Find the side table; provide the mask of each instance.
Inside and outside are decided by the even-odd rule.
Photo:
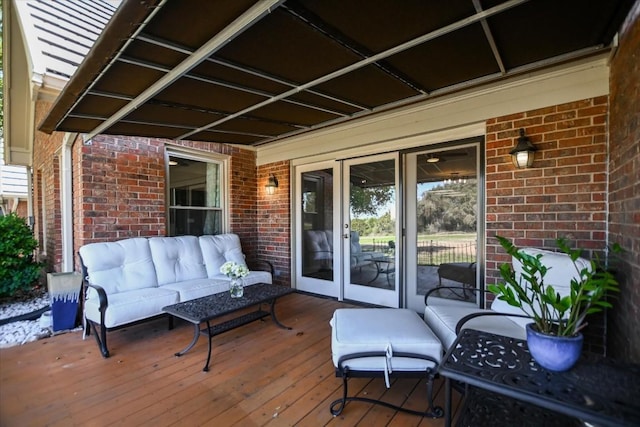
[[[541,407],[559,414],[600,426],[640,426],[640,364],[622,364],[608,358],[585,354],[573,369],[559,373],[546,370],[538,365],[529,353],[526,341],[471,329],[464,329],[446,354],[444,362],[440,366],[439,373],[445,377],[445,425],[451,426],[451,380],[459,381],[468,385],[464,405],[464,410],[471,410],[471,406],[481,403],[488,416],[503,413],[516,416],[520,414],[524,419],[518,425],[536,425],[536,416],[547,417],[550,411],[535,411]],[[495,423],[499,417],[490,418]],[[460,419],[466,419],[463,412]],[[476,419],[475,425],[482,424]]]

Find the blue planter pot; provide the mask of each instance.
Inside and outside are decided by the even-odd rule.
[[[530,352],[534,359],[539,365],[548,370],[558,372],[566,371],[572,368],[577,362],[581,354],[583,342],[583,335],[579,333],[577,335],[568,337],[543,334],[539,332],[534,328],[535,324],[531,323],[526,326],[527,338],[527,342]]]

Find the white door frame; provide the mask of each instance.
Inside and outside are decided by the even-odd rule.
[[[343,298],[341,282],[342,258],[340,233],[335,232],[339,229],[341,223],[340,208],[340,172],[339,163],[333,160],[294,166],[294,192],[292,200],[294,204],[294,230],[293,234],[295,267],[295,289],[336,298],[341,301]],[[304,181],[302,175],[309,172],[317,171],[324,169],[333,169],[333,188],[332,195],[334,203],[334,211],[332,223],[333,235],[333,281],[324,280],[316,278],[303,276],[303,270],[302,266],[304,249],[302,236],[303,230],[303,210],[300,204],[302,198]]]
[[[396,242],[400,243],[400,207],[398,202],[399,198],[399,152],[392,152],[383,154],[355,158],[342,161],[342,215],[341,234],[343,249],[343,282],[344,298],[367,303],[390,307],[400,307],[401,298],[399,274],[393,274],[392,289],[385,289],[351,283],[350,240],[351,223],[350,218],[350,177],[349,171],[351,166],[379,161],[394,160],[395,177],[395,195],[394,212],[396,220],[395,232]],[[396,271],[398,270],[399,253],[397,249],[394,255],[395,259]]]
[[[405,265],[406,291],[404,301],[405,307],[413,309],[419,312],[424,312],[424,295],[418,295],[417,289],[418,285],[417,256],[417,226],[415,213],[417,208],[417,166],[416,159],[418,155],[426,154],[432,151],[443,152],[449,148],[438,147],[434,148],[428,147],[422,150],[405,154],[405,179],[404,183],[405,193],[405,213],[412,213],[404,218],[406,227],[405,246]],[[479,268],[476,269],[476,281],[482,289],[481,279],[484,270],[480,268],[483,264],[482,252],[484,229],[484,194],[483,190],[484,184],[482,177],[481,164],[484,160],[482,153],[482,143],[474,142],[468,144],[452,145],[451,150],[467,146],[475,146],[477,151],[477,162],[476,167],[478,179],[477,204],[478,208],[477,217],[477,246],[476,251],[477,257],[476,262]],[[482,297],[478,292],[476,303],[480,304]]]

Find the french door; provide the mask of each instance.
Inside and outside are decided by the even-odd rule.
[[[481,287],[483,259],[482,254],[484,230],[483,226],[484,210],[481,167],[483,160],[480,140],[469,143],[407,153],[405,157],[405,194],[404,203],[406,211],[405,276],[406,283],[405,306],[421,313],[424,309],[424,295],[428,290],[442,286],[455,286],[465,289],[452,291],[445,289],[437,291],[436,296],[479,303],[478,295],[470,289]]]
[[[396,249],[399,233],[397,218],[399,214],[397,201],[398,197],[399,178],[397,153],[379,155],[353,159],[343,161],[342,237],[343,255],[344,298],[389,307],[400,307],[398,256]]]
[[[387,154],[349,160],[324,162],[296,167],[295,177],[296,261],[296,287],[301,290],[323,295],[398,308],[400,302],[399,289],[399,276],[396,272],[398,255],[395,249],[398,238],[398,208],[397,204],[398,184],[398,154]]]
[[[301,290],[337,298],[391,307],[408,307],[422,313],[424,307],[424,295],[429,289],[441,286],[466,286],[470,288],[482,287],[484,203],[482,175],[483,153],[481,139],[446,143],[402,153],[397,152],[297,166],[295,170],[295,286]],[[456,294],[443,290],[438,291],[440,296],[471,301],[477,293],[463,291]]]
[[[296,204],[294,209],[296,229],[295,237],[296,287],[300,290],[341,299],[341,268],[342,264],[340,230],[340,164],[334,160],[311,165],[297,166],[295,174],[295,196]]]

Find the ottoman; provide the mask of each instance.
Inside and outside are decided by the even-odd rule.
[[[376,308],[350,308],[336,310],[330,322],[332,329],[332,358],[336,371],[336,376],[343,378],[343,397],[333,402],[330,407],[331,412],[335,417],[342,412],[347,401],[361,401],[383,405],[396,410],[422,416],[439,417],[443,415],[442,409],[433,405],[433,382],[442,354],[441,343],[419,315],[415,311],[408,309]],[[389,377],[426,378],[428,406],[427,411],[418,411],[402,408],[379,400],[357,397],[348,397],[348,377],[384,377],[387,387],[390,387]]]

